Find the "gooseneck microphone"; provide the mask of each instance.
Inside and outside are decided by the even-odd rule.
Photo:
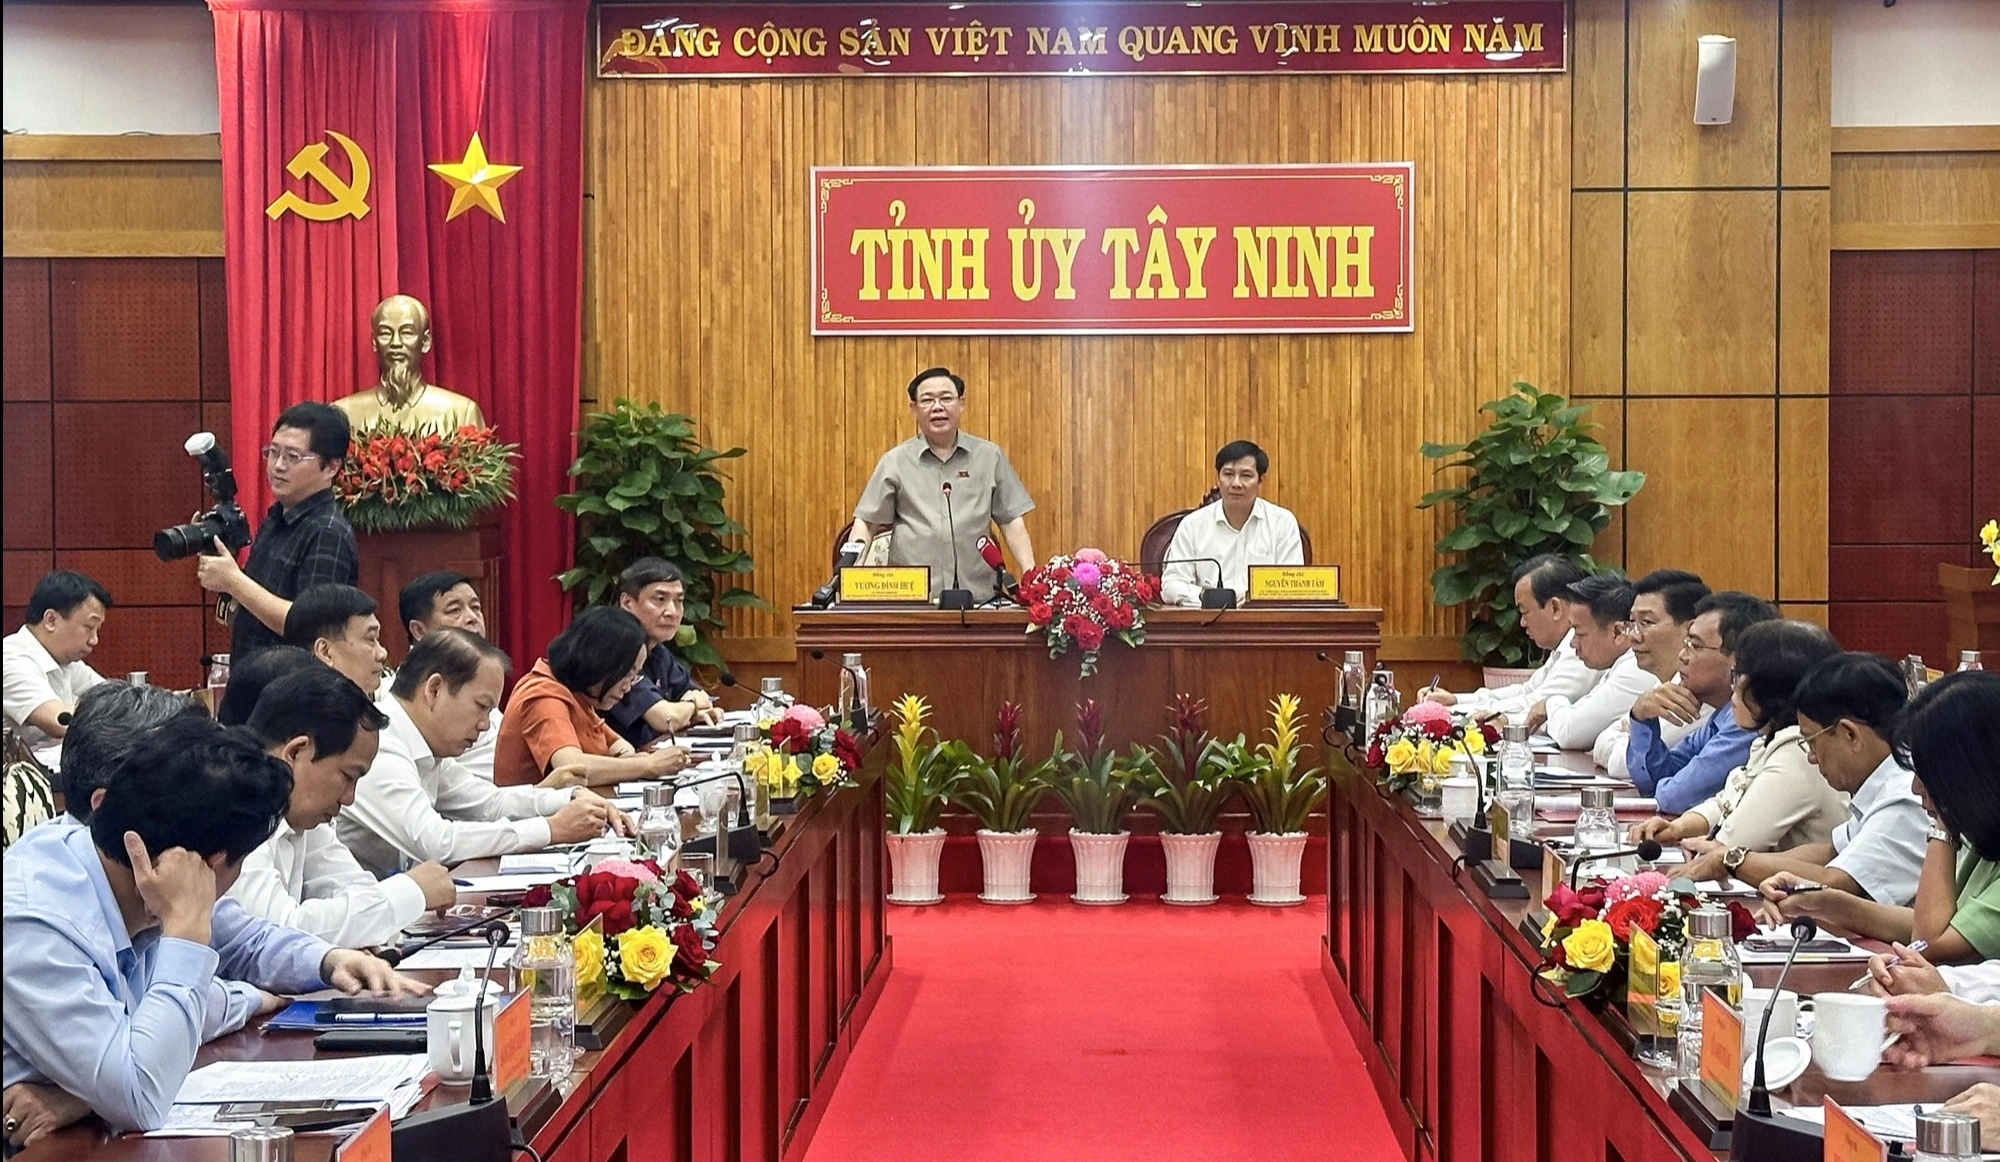
[[[485,972],[479,985],[473,1013],[475,1047],[469,1104],[480,1105],[494,1100],[485,1056],[483,1011],[498,951],[506,938],[506,926],[501,924],[488,929],[489,957]]]
[[[1801,948],[1818,933],[1817,925],[1810,917],[1795,917],[1790,924],[1793,943],[1781,971],[1774,982],[1757,1031],[1753,1077],[1748,1099],[1735,1116],[1730,1135],[1730,1159],[1740,1162],[1808,1162],[1824,1156],[1823,1129],[1774,1114],[1766,1073],[1765,1048],[1775,1001]]]
[[[1210,610],[1220,610],[1234,608],[1237,603],[1237,594],[1233,589],[1222,587],[1223,567],[1219,559],[1211,557],[1191,557],[1193,558],[1164,559],[1155,563],[1162,574],[1166,566],[1177,564],[1213,564],[1217,573],[1217,584],[1215,588],[1202,587],[1199,607]],[[1199,573],[1195,578],[1199,586]],[[1148,563],[1142,562],[1142,567]]]
[[[1569,885],[1572,891],[1576,890],[1579,872],[1585,863],[1636,855],[1641,861],[1649,863],[1658,860],[1662,853],[1662,845],[1651,839],[1640,842],[1632,848],[1615,850],[1592,852],[1580,855],[1571,866]]]
[[[490,941],[497,935],[503,944],[509,935],[509,927],[504,917],[487,920],[477,920],[435,935],[405,949],[386,948],[377,953],[378,957],[392,966],[396,966],[406,959],[443,941],[482,930],[484,938]],[[509,908],[509,915],[517,911]]]
[[[952,576],[952,586],[940,592],[938,600],[938,609],[965,611],[974,608],[970,590],[963,588],[960,573],[960,564],[955,531],[955,520],[952,507],[952,485],[948,480],[940,484],[947,511],[947,531],[951,546]]]
[[[1765,1046],[1772,1014],[1777,1007],[1776,1001],[1795,958],[1803,944],[1812,939],[1818,931],[1816,922],[1811,917],[1801,916],[1791,920],[1793,943],[1783,967],[1770,991],[1771,1001],[1765,1006],[1757,1035],[1754,1075],[1748,1102],[1748,1112],[1754,1115],[1767,1117],[1772,1115],[1769,1091],[1766,1080]]]

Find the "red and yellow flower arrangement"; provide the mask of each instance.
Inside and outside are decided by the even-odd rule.
[[[695,922],[705,911],[701,888],[684,870],[668,878],[656,860],[605,860],[588,872],[526,891],[523,907],[559,907],[571,936],[579,989],[602,983],[607,991],[629,1000],[640,1000],[664,985],[686,993],[708,979],[719,965],[708,959],[708,944]]]
[[[1018,596],[1029,612],[1028,633],[1046,632],[1050,658],[1060,658],[1074,645],[1081,650],[1081,675],[1088,679],[1094,672],[1106,638],[1114,638],[1135,649],[1145,641],[1144,606],[1158,597],[1160,579],[1091,547],[1069,555],[1057,555],[1022,576]]]
[[[483,511],[511,499],[516,445],[496,442],[493,429],[465,425],[454,430],[410,432],[383,421],[352,433],[349,454],[334,482],[335,496],[350,524],[359,532],[382,532],[437,525],[459,528],[469,527]]]

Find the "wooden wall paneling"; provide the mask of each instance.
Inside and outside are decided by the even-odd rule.
[[[1975,526],[1970,493],[1973,465],[1971,396],[1836,396],[1831,399],[1829,445],[1842,469],[1831,480],[1829,499],[1834,544],[1955,544],[1972,537]]]
[[[1974,521],[1982,525],[1988,519],[2000,518],[2000,461],[1995,449],[2000,449],[2000,396],[1989,393],[1974,396],[1972,401],[1974,410],[1972,435],[1973,465],[1970,482]]]
[[[1625,241],[1625,195],[1619,192],[1579,193],[1571,194],[1571,245],[1570,378],[1576,397],[1624,395]]]
[[[1129,554],[1152,517],[1197,498],[1211,476],[1212,450],[1231,437],[1259,439],[1274,455],[1271,494],[1313,530],[1319,558],[1348,564],[1353,600],[1385,603],[1393,631],[1446,639],[1457,623],[1427,597],[1438,519],[1412,506],[1433,481],[1416,444],[1471,434],[1478,404],[1520,377],[1562,390],[1568,235],[1567,190],[1568,78],[1234,78],[992,79],[648,84],[593,82],[590,88],[591,247],[586,290],[586,396],[656,399],[697,416],[710,443],[752,448],[735,466],[730,503],[750,530],[754,589],[785,606],[824,580],[827,545],[881,451],[910,432],[903,386],[915,368],[945,362],[970,381],[966,429],[1004,444],[1039,506],[1028,523],[1040,555],[1090,544]],[[810,165],[1363,160],[1416,160],[1421,256],[1418,333],[1393,336],[1186,337],[810,338],[806,311],[808,224],[801,204]],[[785,612],[732,611],[728,649],[775,660],[791,629]]]
[[[1920,654],[1932,665],[1943,665],[1948,637],[1948,620],[1943,601],[1905,601],[1901,602],[1835,602],[1829,605],[1828,627],[1845,649],[1875,652],[1893,658],[1901,658],[1912,653]]]
[[[1598,426],[1593,435],[1606,447],[1612,469],[1624,469],[1627,465],[1627,399],[1618,398],[1588,401],[1591,406],[1584,420]],[[1627,556],[1627,520],[1624,506],[1612,508],[1610,520],[1589,549],[1596,561],[1623,566]]]
[[[1971,537],[1959,542],[1947,544],[1835,544],[1829,547],[1830,599],[1837,603],[1943,599],[1938,590],[1938,567],[1940,563],[1969,568],[1974,562],[1976,544]]]
[[[51,549],[54,544],[54,518],[53,411],[49,403],[5,402],[4,423],[8,447],[4,460],[4,482],[5,504],[0,506],[0,514],[4,514],[5,546],[9,549]]]
[[[189,688],[201,680],[203,673],[199,658],[206,652],[200,609],[188,606],[119,606],[110,611],[99,645],[87,659],[93,668],[110,677],[121,677],[134,670],[148,671],[152,684],[178,689]]]
[[[62,257],[121,256],[219,257],[222,252],[222,193],[219,160],[18,160],[10,157],[0,171],[0,202],[4,202],[0,239],[9,257]]]
[[[2000,250],[1986,250],[1975,254],[1973,391],[1977,395],[2000,395]]]
[[[4,609],[8,619],[5,632],[12,632],[25,618],[25,607],[31,596],[33,587],[42,575],[54,567],[54,556],[52,551],[44,549],[21,549],[7,548],[0,557],[4,562],[4,592],[0,594],[0,609]]]
[[[184,400],[201,398],[201,295],[195,261],[119,258],[64,261],[54,269],[51,338],[54,396],[58,400],[89,401]]]
[[[1784,617],[1812,622],[1824,626],[1829,625],[1829,604],[1825,602],[1782,602],[1778,607]]]
[[[1833,159],[1831,237],[1836,250],[2000,247],[2000,151],[1969,152],[1836,154]]]
[[[1572,111],[1571,158],[1573,181],[1577,187],[1618,187],[1624,183],[1625,151],[1625,108],[1626,0],[1579,0],[1573,5],[1570,31]]]
[[[1778,435],[1775,464],[1778,484],[1778,598],[1795,601],[1825,601],[1828,596],[1828,400],[1824,398],[1782,398],[1778,403]]]
[[[1628,180],[1635,187],[1770,186],[1777,177],[1778,4],[1722,0],[1657,0],[1629,6]],[[1697,126],[1692,118],[1697,69],[1697,37],[1707,34],[1731,35],[1737,42],[1733,119],[1725,125]]]
[[[2000,151],[2000,124],[1896,126],[1836,126],[1831,133],[1832,150],[1836,153],[1915,153]]]
[[[0,266],[4,273],[4,349],[0,349],[0,392],[8,402],[51,399],[50,338],[50,269],[47,260],[8,258]]]
[[[1780,193],[1778,332],[1779,386],[1780,393],[1818,395],[1828,391],[1829,349],[1829,192],[1822,190],[1785,190]]]
[[[56,548],[150,548],[154,531],[183,522],[204,505],[207,496],[199,474],[181,444],[200,424],[200,404],[190,401],[131,403],[57,403],[54,408],[55,479],[64,483],[55,493]],[[107,457],[115,457],[116,474],[105,471]],[[129,487],[132,481],[148,482],[143,490]],[[133,438],[133,433],[147,433],[149,438]]]
[[[1773,314],[1777,301],[1777,194],[1773,191],[1673,191],[1634,193],[1629,198],[1627,272],[1627,391],[1633,395],[1738,395],[1771,393],[1775,382],[1776,348]]]
[[[229,371],[227,333],[227,309],[223,263],[220,259],[197,260],[200,351],[200,375],[201,397],[204,401],[226,403],[229,398]]]
[[[1831,172],[1832,8],[1835,0],[1782,0],[1780,15],[1780,182],[1785,186],[1826,186]]]
[[[1869,393],[1963,393],[1970,377],[1973,356],[1974,252],[1836,251],[1831,257],[1829,363],[1829,390],[1834,395]]]
[[[1648,472],[1647,484],[1627,508],[1627,568],[1634,575],[1662,567],[1686,568],[1701,574],[1714,589],[1742,589],[1768,598],[1773,596],[1774,558],[1775,401],[1766,399],[1633,399],[1628,403],[1628,466]]]

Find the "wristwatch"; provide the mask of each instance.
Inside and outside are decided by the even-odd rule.
[[[1933,820],[1927,830],[1927,837],[1929,841],[1944,843],[1948,845],[1956,846],[1956,841],[1948,831]]]
[[[1736,876],[1737,872],[1749,853],[1747,847],[1737,846],[1729,848],[1725,851],[1722,862],[1725,869],[1732,877]]]

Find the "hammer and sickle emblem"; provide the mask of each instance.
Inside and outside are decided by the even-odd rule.
[[[291,191],[282,192],[266,209],[267,217],[275,221],[288,211],[312,221],[325,222],[351,216],[357,219],[365,217],[370,209],[365,201],[371,178],[368,157],[355,142],[339,132],[328,130],[327,135],[341,147],[347,157],[353,177],[351,183],[343,181],[326,165],[327,145],[318,141],[302,147],[287,163],[286,170],[295,178],[310,179],[334,198],[331,202],[312,202]]]

